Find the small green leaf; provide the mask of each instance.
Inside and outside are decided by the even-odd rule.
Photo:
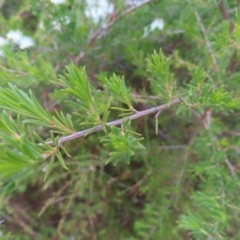
[[[155,117],[155,132],[157,136],[159,132],[158,129],[158,117]]]
[[[47,178],[53,167],[54,161],[54,156],[51,156],[51,159],[46,169],[44,177],[44,182],[45,182]]]
[[[56,156],[59,161],[61,166],[65,169],[68,170],[67,165],[66,167],[65,162],[61,154],[59,153],[61,152],[57,152]]]

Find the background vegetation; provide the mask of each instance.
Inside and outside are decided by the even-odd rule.
[[[239,0],[188,0],[184,1],[172,0],[127,1],[113,0],[100,6],[102,12],[89,1],[69,0],[59,4],[46,0],[0,0],[0,36],[1,56],[0,63],[0,137],[1,141],[0,164],[1,188],[0,228],[3,239],[119,239],[123,240],[148,239],[240,239],[239,146],[239,116],[240,68],[239,60],[240,30]],[[127,121],[110,122],[130,116]]]

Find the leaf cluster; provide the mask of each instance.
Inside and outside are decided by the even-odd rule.
[[[110,154],[109,152],[110,157],[106,163],[112,162],[116,165],[123,157],[127,164],[130,164],[130,157],[134,155],[135,151],[143,150],[145,149],[143,145],[139,143],[139,141],[144,139],[138,137],[138,138],[134,137],[134,133],[136,136],[136,133],[132,132],[130,126],[130,121],[126,121],[125,123],[124,121],[121,128],[113,127],[111,127],[111,132],[105,136],[101,138],[101,142],[103,142],[104,146],[108,147]]]

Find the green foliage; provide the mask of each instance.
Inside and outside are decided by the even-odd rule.
[[[223,229],[227,227],[227,217],[224,209],[220,200],[216,196],[213,192],[211,195],[199,192],[197,192],[192,198],[194,203],[198,209],[208,209],[208,214],[202,214],[200,215],[189,212],[187,215],[182,215],[180,218],[179,227],[184,228],[182,229],[190,230],[194,237],[199,239],[211,237],[218,238],[223,238],[225,234],[223,233]],[[201,212],[204,213],[204,211]]]
[[[64,115],[60,113],[58,114],[59,120],[55,117],[50,115],[49,111],[44,110],[31,91],[29,91],[29,96],[25,93],[17,88],[17,87],[9,83],[9,89],[0,88],[1,99],[0,102],[0,107],[20,114],[29,118],[24,120],[23,123],[29,123],[38,125],[43,126],[56,128],[58,130],[65,132],[71,133],[73,130],[73,126],[70,117],[68,116],[65,117]]]
[[[240,17],[237,1],[196,0],[192,1],[147,1],[138,5],[131,5],[122,0],[112,1],[114,12],[108,12],[105,18],[101,16],[98,22],[90,17],[90,9],[98,11],[86,1],[69,0],[57,5],[50,1],[13,1],[2,0],[0,4],[1,11],[0,56],[0,147],[0,188],[1,192],[0,231],[4,239],[145,239],[239,239],[240,212],[239,185],[239,110],[240,100],[239,75]],[[8,32],[20,29],[24,36],[32,36],[34,44],[28,47],[13,38],[20,32]],[[1,219],[7,220],[2,226]]]
[[[116,127],[111,127],[111,133],[103,137],[102,137],[101,141],[104,142],[104,146],[108,147],[110,149],[115,150],[110,152],[110,157],[107,161],[106,163],[112,162],[115,164],[119,162],[122,158],[124,158],[126,163],[130,165],[130,157],[133,156],[135,151],[145,149],[144,146],[139,143],[139,141],[143,139],[139,138],[136,138],[132,136],[133,134],[130,127],[130,123],[129,121],[127,122],[123,122],[121,129]]]
[[[80,70],[73,66],[69,66],[68,69],[69,74],[67,74],[67,79],[63,77],[61,77],[61,81],[67,88],[63,90],[76,98],[77,98],[77,102],[79,103],[79,107],[76,103],[73,102],[76,107],[77,105],[82,114],[83,113],[87,114],[86,120],[80,124],[92,124],[96,125],[101,124],[100,114],[98,111],[96,103],[94,97],[91,95],[89,83],[86,73],[85,69]]]
[[[1,69],[0,76],[2,80],[1,87],[7,85],[7,82],[12,82],[18,86],[22,88],[26,88],[34,86],[48,85],[51,81],[51,83],[56,81],[56,74],[52,66],[47,62],[44,59],[41,55],[35,57],[35,59],[26,52],[13,51],[13,50],[5,46],[6,58],[4,59],[5,63],[0,66]]]
[[[122,79],[113,74],[113,76],[109,79],[105,78],[104,83],[104,87],[113,94],[113,95],[115,99],[116,100],[123,103],[127,105],[130,111],[136,111],[133,107],[131,103],[131,95],[130,90],[125,86],[125,82],[123,77]],[[122,108],[111,107],[113,108],[111,109],[118,109],[121,111],[127,111],[126,109]]]
[[[148,70],[153,77],[150,78],[150,79],[152,86],[151,85],[154,94],[162,98],[172,99],[175,98],[176,85],[176,81],[174,80],[173,75],[170,71],[170,59],[165,59],[165,58],[162,51],[160,51],[158,55],[155,51],[151,58],[152,59],[147,61],[148,66]]]

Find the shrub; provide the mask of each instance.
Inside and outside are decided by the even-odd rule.
[[[0,42],[1,49],[0,126],[1,150],[0,154],[1,200],[1,230],[4,239],[188,239],[239,239],[239,146],[238,115],[240,101],[238,83],[239,74],[238,51],[240,44],[240,19],[236,1],[153,1],[99,1],[97,6],[91,1],[44,1],[11,1],[2,2],[0,22],[2,27]]]

